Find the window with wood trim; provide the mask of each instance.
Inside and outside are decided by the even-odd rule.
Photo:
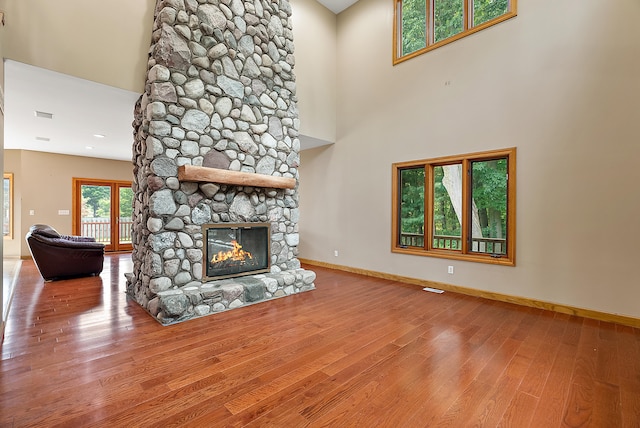
[[[3,176],[3,238],[8,239],[12,239],[13,237],[13,173],[4,173]]]
[[[516,148],[499,150],[393,164],[392,203],[392,252],[515,266],[515,208]]]
[[[398,63],[434,49],[516,16],[517,0],[395,0],[394,17],[394,29],[393,64]]]

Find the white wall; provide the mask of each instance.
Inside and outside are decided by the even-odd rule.
[[[143,92],[144,79],[147,68],[147,53],[150,45],[153,16],[156,0],[112,0],[107,3],[101,0],[19,0],[0,0],[0,9],[6,12],[8,42],[5,47],[5,57],[28,64],[139,93]]]
[[[314,0],[292,0],[292,22],[295,50],[294,54],[296,62],[294,69],[296,76],[296,82],[301,138],[304,144],[309,138],[329,143],[334,143],[336,134],[336,101],[337,93],[336,89],[337,71],[336,58],[337,24],[336,15]]]
[[[338,16],[338,80],[336,145],[302,152],[301,176],[300,257],[440,282],[640,318],[640,295],[635,267],[640,259],[640,192],[636,189],[640,179],[640,25],[640,4],[635,0],[542,0],[519,2],[518,17],[393,67],[391,47],[393,4],[387,0],[362,0]],[[517,232],[516,267],[505,267],[391,253],[391,164],[395,162],[480,151],[517,146]],[[455,265],[455,276],[447,275],[447,265]],[[332,256],[337,248],[341,257]]]

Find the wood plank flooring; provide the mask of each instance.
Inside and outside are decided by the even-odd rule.
[[[44,284],[31,260],[22,264],[1,350],[0,375],[0,427],[432,427],[640,427],[640,330],[629,327],[451,293],[433,294],[414,286],[316,267],[316,290],[163,328],[125,295],[124,273],[133,270],[129,255],[107,256],[102,276]]]

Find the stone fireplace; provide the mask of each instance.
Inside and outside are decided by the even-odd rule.
[[[169,324],[258,302],[314,289],[315,273],[301,268],[298,258],[298,205],[299,123],[296,105],[291,8],[287,0],[157,0],[145,91],[135,108],[133,157],[134,177],[133,273],[127,274],[127,293],[162,324]],[[228,252],[260,257],[258,269],[244,269],[250,262],[230,261],[218,264],[218,275],[211,269],[218,254]],[[256,253],[261,246],[267,254],[260,256]]]

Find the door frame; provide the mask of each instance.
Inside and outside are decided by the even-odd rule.
[[[74,235],[81,235],[81,230],[82,202],[81,189],[83,185],[108,186],[111,188],[111,208],[110,213],[111,229],[110,244],[105,246],[105,251],[110,252],[127,252],[132,250],[132,243],[127,243],[123,244],[119,242],[119,204],[120,188],[125,187],[132,187],[132,181],[112,180],[72,177],[72,230]]]

